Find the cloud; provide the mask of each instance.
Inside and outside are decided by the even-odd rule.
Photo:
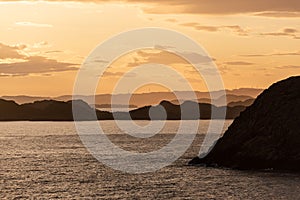
[[[261,33],[259,34],[262,36],[286,36],[291,37],[295,39],[297,39],[300,37],[296,35],[300,32],[297,29],[293,28],[286,28],[282,30],[277,32]]]
[[[274,75],[270,73],[267,73],[263,75],[269,77],[272,76]]]
[[[43,42],[34,43],[32,46],[32,48],[48,48],[52,46],[46,41],[41,41]]]
[[[62,53],[64,51],[56,50],[51,50],[53,51],[49,51],[43,52],[47,54],[56,53]]]
[[[184,70],[184,73],[188,75],[189,76],[194,77],[196,75],[205,75],[203,76],[210,75],[217,75],[219,73],[217,69],[211,68],[202,68],[201,71],[195,70]]]
[[[243,61],[233,61],[229,62],[225,62],[224,64],[231,65],[253,65],[254,63],[247,62]]]
[[[169,18],[169,19],[164,20],[168,22],[175,23],[179,21],[173,18]]]
[[[56,60],[41,56],[28,56],[22,51],[29,48],[28,46],[23,44],[19,45],[9,45],[0,43],[0,59],[2,59],[0,63],[0,77],[15,76],[26,76],[30,74],[39,74],[44,75],[48,73],[77,70],[78,68],[74,66],[79,64],[72,63],[62,62]],[[33,45],[37,45],[38,47],[48,45],[48,42],[41,42]],[[59,52],[61,51],[50,51],[45,53],[52,53]],[[5,60],[7,59],[13,59],[11,60]]]
[[[176,47],[171,46],[161,45],[155,45],[154,48],[157,49],[167,50],[169,49],[173,49]]]
[[[109,72],[107,71],[103,73],[102,77],[107,78],[111,77],[115,77],[119,78],[121,77],[132,78],[137,77],[137,73],[133,72]]]
[[[145,64],[152,63],[156,63],[168,65],[179,64],[185,64],[188,62],[183,60],[183,58],[187,59],[193,64],[209,63],[213,61],[214,61],[214,59],[204,55],[194,52],[175,52],[175,54],[170,53],[166,51],[162,50],[148,51],[140,50],[136,52],[136,56],[134,58],[133,56],[133,61],[128,63],[126,67],[134,67]],[[159,46],[164,49],[168,47]]]
[[[191,22],[192,23],[187,23],[179,24],[183,26],[191,27],[197,30],[204,31],[215,32],[220,30],[220,27],[216,26],[203,26],[197,23]]]
[[[54,26],[50,24],[45,24],[30,22],[16,22],[15,25],[18,26],[33,27],[47,28],[51,28]]]
[[[208,76],[213,76],[217,75],[224,74],[227,72],[227,68],[223,66],[218,67],[217,69],[213,68],[207,68],[201,69],[201,75]]]
[[[108,64],[110,62],[105,60],[100,59],[96,59],[92,61],[96,63],[101,63]]]
[[[252,54],[240,55],[238,56],[245,57],[258,57],[273,56],[300,56],[300,51],[296,51],[298,52],[281,52],[277,53],[265,54]]]
[[[200,53],[190,52],[175,52],[178,54],[184,57],[185,58],[187,58],[192,64],[207,63],[212,62],[214,59],[204,55],[198,54]]]
[[[240,36],[248,36],[249,32],[248,30],[244,29],[241,27],[237,25],[219,26],[212,26],[202,25],[198,23],[192,22],[190,23],[186,23],[180,24],[180,25],[188,27],[191,27],[195,29],[196,30],[202,31],[215,32],[220,31],[224,31],[228,30]]]
[[[1,43],[0,44],[0,59],[21,59],[25,58],[25,55],[22,54],[18,51],[25,49],[26,47],[26,45],[18,45],[12,46]]]
[[[288,65],[284,66],[279,66],[275,68],[278,69],[295,69],[299,70],[300,68],[300,64],[299,66],[295,65]]]
[[[56,60],[40,56],[30,56],[32,57],[27,57],[25,61],[24,62],[6,63],[1,63],[0,66],[0,74],[2,75],[17,76],[26,76],[30,74],[44,74],[54,72],[72,71],[78,69],[77,67],[73,67],[78,64],[70,63],[60,62]]]
[[[4,74],[0,74],[0,77],[10,77],[10,75]]]
[[[257,15],[261,14],[260,16],[268,15],[268,17],[280,17],[284,14],[290,17],[299,17],[300,7],[300,0],[254,0],[250,1],[244,0],[228,0],[224,1],[220,0],[162,0],[158,1],[144,0],[73,0],[73,2],[83,2],[81,3],[90,2],[96,3],[111,2],[123,2],[128,3],[139,4],[144,11],[148,13],[163,14],[173,14],[171,13],[181,14],[179,13],[185,14],[189,13],[194,14],[225,15],[232,14],[248,13]],[[49,0],[47,1],[60,2],[71,2],[68,0]],[[15,1],[11,0],[8,2]]]
[[[290,34],[298,33],[298,30],[293,28],[286,28],[282,31],[285,33]]]
[[[152,3],[154,4],[151,8],[146,8],[145,11],[151,13],[162,13],[166,14],[175,13],[182,13],[205,14],[234,14],[247,13],[270,12],[279,12],[292,13],[300,11],[300,0],[275,0],[255,0],[251,1],[231,0],[222,1],[220,0],[200,0],[196,1],[192,0],[162,0],[157,3]],[[168,6],[169,9],[165,9],[167,8],[162,5]],[[152,2],[148,0],[149,1],[141,1],[144,2]]]
[[[281,12],[283,11],[279,12],[281,11],[276,12],[272,11],[264,11],[266,12],[261,12],[253,14],[256,16],[269,17],[284,18],[300,17],[300,12],[287,12],[285,11]]]
[[[106,77],[118,77],[123,76],[124,73],[122,72],[104,72],[103,76]]]
[[[227,73],[228,69],[226,66],[222,65],[215,68],[206,68],[208,67],[204,68],[200,68],[202,69],[200,71],[196,70],[186,70],[183,72],[192,76],[196,74],[199,75],[199,73],[202,75],[207,76],[205,75],[212,76],[222,74],[223,74]]]
[[[228,29],[232,31],[238,35],[243,36],[248,36],[248,32],[249,32],[248,30],[244,29],[241,27],[237,25],[234,25],[230,26],[223,26],[224,29]]]
[[[178,81],[184,83],[190,82],[199,83],[203,82],[200,78],[196,78],[188,77],[186,78],[179,78]]]
[[[124,77],[131,78],[137,77],[137,73],[133,72],[128,72],[126,73],[125,73]]]

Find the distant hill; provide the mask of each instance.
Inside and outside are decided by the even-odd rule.
[[[235,102],[242,102],[246,101],[250,99],[254,99],[250,96],[246,95],[241,95],[227,94],[226,97],[227,104],[229,104]],[[222,96],[217,99],[215,99],[214,104],[214,105],[219,106],[227,106],[223,104],[223,100],[224,96]],[[210,98],[202,98],[197,100],[199,101],[197,102],[202,103],[207,103],[211,104],[212,103]],[[240,105],[242,104],[238,104],[236,105]]]
[[[130,98],[130,104],[135,105],[139,107],[150,105],[154,105],[158,104],[163,100],[172,101],[175,99],[177,99],[175,94],[179,95],[183,101],[192,100],[191,98],[193,92],[187,91],[176,91],[174,92],[157,92],[137,94],[118,94],[114,95],[116,100],[113,104],[127,105],[126,99]],[[68,101],[72,100],[72,95],[67,95],[56,97],[33,97],[24,95],[22,96],[6,96],[0,97],[3,99],[12,100],[19,104],[29,103],[33,103],[35,101],[47,100]],[[99,104],[97,105],[106,104],[111,104],[112,95],[108,94],[99,94],[95,96],[86,96],[84,95],[76,96],[75,99],[79,99],[84,101],[90,104]],[[225,91],[227,95],[243,96],[247,96],[250,98],[256,98],[256,96],[262,92],[262,89],[240,88],[242,89],[228,90]],[[211,95],[207,92],[200,92],[195,92],[197,99],[209,99]],[[219,91],[214,92],[218,99],[223,93]],[[208,101],[200,101],[200,103],[211,103]],[[247,100],[243,98],[237,101],[242,101]],[[95,97],[95,103],[93,101]],[[232,101],[228,101],[229,104]]]
[[[72,108],[72,104],[75,104],[80,112],[84,114],[84,118],[80,118],[79,120],[93,120],[93,114],[94,110],[86,103],[80,100],[64,102],[60,101],[50,100],[37,101],[33,103],[29,103],[20,105],[12,101],[8,101],[6,100],[0,99],[0,121],[21,121],[19,120],[26,121],[72,121],[73,119]],[[102,111],[97,111],[97,116],[104,119],[108,118],[112,119],[112,115],[110,113]]]
[[[251,105],[252,105],[255,100],[256,99],[248,99],[244,101],[231,102],[227,105],[230,107],[239,106],[243,106],[247,107]]]
[[[211,119],[212,108],[214,108],[217,112],[216,111],[217,114],[214,119],[220,119],[223,117],[222,114],[226,108],[226,107],[219,107],[213,106],[210,104],[201,103],[197,105],[194,105],[198,103],[190,101],[187,101],[182,104],[183,110],[183,111],[187,113],[183,115],[184,117],[183,119],[189,120],[194,119],[199,119],[198,113],[200,113],[200,119]],[[166,110],[167,118],[165,119],[172,120],[180,120],[182,115],[180,105],[173,104],[170,102],[166,101],[162,101],[158,106],[152,106],[153,110],[152,112],[156,113],[156,115],[153,119],[159,120],[163,120],[162,115],[158,114],[163,111],[161,111],[161,106]],[[151,106],[148,106],[130,111],[130,114],[133,119],[145,119],[149,120],[150,118],[148,113],[151,108]],[[246,108],[242,106],[237,106],[235,107],[227,107],[226,115],[227,120],[228,119],[233,119],[239,115],[241,111],[242,111]],[[199,111],[193,109],[197,106],[199,107]]]
[[[81,100],[69,101],[64,102],[64,101],[49,100],[37,101],[33,103],[28,103],[20,105],[12,101],[0,99],[0,121],[16,121],[21,120],[28,121],[73,121],[72,104],[76,106],[83,117],[77,120],[94,120],[93,116],[96,110],[97,119],[100,120],[113,120],[113,114],[109,112],[97,110],[91,107],[85,102]],[[129,119],[129,115],[135,120],[150,120],[149,112],[154,113],[152,120],[164,120],[162,108],[166,109],[166,120],[180,120],[182,115],[185,116],[181,119],[199,119],[198,111],[194,109],[196,105],[199,106],[201,119],[211,119],[211,113],[212,107],[215,109],[217,114],[213,119],[218,119],[222,117],[221,113],[226,109],[226,107],[220,107],[212,106],[209,104],[197,104],[196,102],[188,101],[185,102],[181,105],[185,113],[181,113],[181,109],[180,105],[176,105],[166,101],[162,101],[158,106],[147,106],[132,110],[128,113],[122,112],[118,112],[114,113],[115,119],[122,120]],[[246,107],[241,106],[236,106],[227,108],[226,119],[232,119],[238,116]]]
[[[20,120],[22,119],[20,110],[20,106],[18,104],[13,101],[11,101],[0,99],[0,120]]]
[[[238,88],[240,89],[226,90],[226,94],[229,95],[235,95],[239,96],[242,95],[251,96],[252,98],[256,98],[260,93],[261,95],[261,91],[262,93],[264,89],[250,88]]]
[[[110,108],[108,109],[113,108],[137,108],[137,106],[135,105],[131,105],[115,104],[114,105],[108,104],[96,104],[94,105],[90,105],[91,107],[100,109],[103,108]]]
[[[44,97],[32,96],[21,95],[17,96],[2,96],[1,99],[7,100],[11,100],[17,103],[17,104],[32,103],[36,101],[49,100],[51,100],[51,97]]]

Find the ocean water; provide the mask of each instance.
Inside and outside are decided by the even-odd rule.
[[[0,122],[0,199],[52,199],[56,198],[67,199],[300,199],[300,174],[263,171],[242,171],[226,169],[188,166],[188,161],[198,154],[200,147],[210,121],[201,121],[196,138],[190,148],[174,163],[155,172],[140,174],[129,174],[109,168],[93,157],[83,145],[77,133],[73,122]],[[159,149],[173,139],[179,125],[179,121],[167,121],[164,127],[160,133],[147,139],[135,138],[125,134],[116,125],[114,121],[101,121],[101,126],[112,142],[125,150],[143,153]],[[139,121],[135,123],[143,126],[147,125],[148,121]],[[224,131],[233,122],[229,119],[225,124]]]

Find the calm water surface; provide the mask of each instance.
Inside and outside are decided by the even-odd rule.
[[[197,136],[193,144],[183,156],[173,164],[154,173],[138,174],[128,174],[114,170],[102,164],[90,155],[81,142],[76,132],[74,122],[0,122],[0,199],[51,199],[55,198],[70,199],[161,199],[300,199],[300,174],[244,171],[187,166],[188,161],[198,153],[209,123],[209,121],[201,121]],[[147,139],[138,139],[123,133],[113,121],[102,121],[101,125],[111,141],[126,150],[141,152],[153,151],[162,147],[172,139],[177,130],[179,121],[168,121],[161,133]],[[138,121],[139,125],[147,125],[147,121]],[[224,131],[232,121],[227,120]]]

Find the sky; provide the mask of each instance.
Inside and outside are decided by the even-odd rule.
[[[117,34],[135,29],[149,27],[155,27],[173,30],[183,34],[194,40],[204,48],[216,65],[221,75],[226,89],[245,88],[266,88],[275,82],[300,73],[300,0],[254,0],[250,1],[230,0],[225,1],[217,0],[164,0],[158,1],[138,0],[121,0],[61,1],[54,1],[0,1],[0,96],[9,95],[53,96],[72,94],[78,70],[92,51],[101,43]],[[139,79],[150,80],[157,75],[161,75],[161,79],[172,81],[172,90],[181,90],[182,79],[188,80],[195,90],[205,91],[207,87],[201,76],[194,70],[192,65],[177,56],[161,50],[147,50],[131,52],[116,59],[102,76],[99,75],[99,84],[96,93],[111,93],[116,83],[128,70],[125,78],[132,81],[125,82],[122,92],[126,92],[126,88],[133,87],[131,83]],[[169,65],[184,76],[181,79],[173,76],[166,71],[159,71],[154,67],[149,66],[147,71],[130,71],[132,67],[154,62]],[[139,92],[149,92],[170,90],[157,84],[151,84],[135,89]]]

